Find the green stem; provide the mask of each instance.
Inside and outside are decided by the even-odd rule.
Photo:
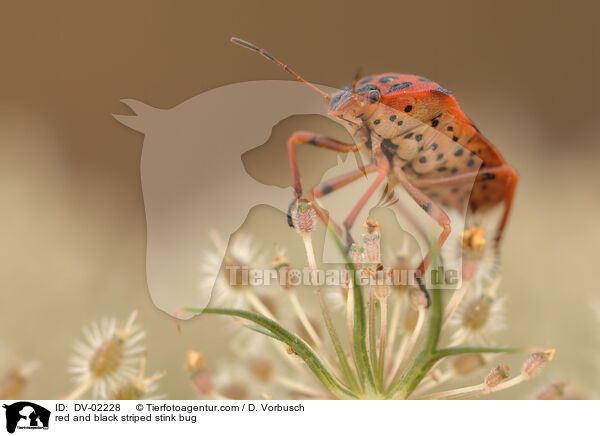
[[[528,351],[524,348],[510,347],[485,347],[456,347],[436,350],[435,356],[439,359],[450,356],[462,355],[466,354],[485,353],[525,353]]]
[[[371,285],[369,291],[368,314],[368,338],[369,350],[371,366],[375,372],[375,379],[377,391],[380,392],[382,391],[377,373],[377,363],[376,328],[375,324],[376,318],[376,307],[374,291]]]
[[[360,391],[359,387],[351,368],[348,362],[340,340],[334,325],[328,308],[321,289],[317,282],[317,266],[310,234],[304,234],[303,239],[309,264],[312,272],[313,282],[316,287],[316,292],[325,324],[336,353],[346,381],[352,390],[356,392]]]
[[[375,386],[375,382],[373,372],[369,360],[366,342],[366,320],[364,302],[362,288],[360,284],[358,273],[353,262],[346,253],[346,247],[333,227],[329,224],[328,229],[343,256],[347,266],[350,271],[353,284],[354,314],[353,312],[354,319],[353,340],[354,346],[356,365],[360,381],[363,386],[373,390]]]
[[[357,398],[355,394],[351,392],[339,383],[326,369],[312,350],[304,341],[294,334],[284,328],[276,322],[257,313],[243,310],[222,308],[199,308],[185,307],[184,311],[195,313],[208,313],[234,316],[248,320],[253,322],[264,328],[274,335],[282,342],[289,346],[306,364],[323,385],[335,396],[342,399]]]
[[[340,340],[332,320],[321,290],[318,287],[317,292],[325,324],[328,331],[346,380],[350,387],[355,393],[360,391],[357,381],[349,364]]]

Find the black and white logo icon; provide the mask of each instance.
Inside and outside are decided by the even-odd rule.
[[[34,403],[25,401],[21,401],[8,405],[4,405],[6,416],[6,430],[10,433],[14,433],[16,429],[48,429],[51,412],[45,408]]]

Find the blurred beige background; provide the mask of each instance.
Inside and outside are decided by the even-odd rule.
[[[172,320],[149,303],[145,280],[145,225],[139,171],[142,136],[115,122],[110,113],[126,113],[118,99],[132,97],[165,109],[219,85],[255,79],[286,79],[286,75],[269,63],[227,42],[235,34],[267,48],[312,81],[339,87],[350,81],[360,66],[363,74],[396,71],[425,75],[453,91],[469,116],[521,174],[514,211],[504,243],[504,293],[508,295],[509,327],[501,337],[501,342],[542,343],[557,348],[557,356],[544,378],[496,398],[529,397],[539,386],[556,379],[569,380],[573,389],[593,396],[600,388],[596,356],[600,343],[600,328],[589,306],[600,294],[595,277],[599,219],[600,147],[596,121],[600,114],[597,1],[531,2],[507,1],[487,5],[478,2],[276,2],[126,2],[83,3],[74,1],[5,6],[0,19],[1,74],[0,89],[0,229],[0,344],[13,355],[42,362],[27,393],[30,398],[55,398],[72,388],[66,369],[67,357],[82,325],[108,314],[123,318],[134,306],[141,310],[140,320],[148,332],[149,370],[167,369],[160,391],[175,399],[194,397],[181,366],[186,349],[195,347],[214,354],[223,346],[202,332],[226,325],[228,321],[205,317],[186,324],[183,337],[178,336]],[[299,116],[277,126],[269,143],[244,157],[259,166],[268,158],[278,183],[289,177],[283,143],[291,131],[298,128],[342,133],[325,120]],[[303,165],[313,163],[314,178],[335,164],[335,155],[303,153]]]

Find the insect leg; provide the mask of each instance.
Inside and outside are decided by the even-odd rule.
[[[505,180],[506,184],[504,194],[505,210],[497,233],[495,237],[496,242],[500,241],[509,216],[515,191],[519,176],[516,170],[512,167],[507,165],[497,167],[482,169],[472,172],[460,174],[455,176],[445,177],[437,179],[421,179],[415,182],[415,185],[419,187],[428,187],[444,185],[447,186],[466,183],[471,183],[488,180],[496,179],[501,180]]]
[[[316,198],[321,198],[355,181],[364,176],[377,170],[376,164],[370,164],[352,171],[335,177],[321,183],[306,193],[306,200],[311,201]],[[326,226],[329,220],[330,221],[339,235],[343,237],[343,233],[339,225],[329,218],[326,212],[322,210],[313,203],[313,207],[317,215]],[[297,203],[297,198],[294,198],[290,204],[288,211],[288,224],[293,227],[291,216],[292,207]]]
[[[370,164],[365,166],[344,174],[342,174],[331,179],[321,183],[307,192],[306,197],[310,202],[314,198],[321,198],[359,179],[364,176],[377,170],[377,166],[374,164]]]
[[[373,195],[379,186],[388,176],[390,169],[389,162],[385,156],[380,155],[377,159],[377,164],[376,168],[378,171],[378,175],[371,185],[354,207],[343,223],[346,231],[346,236],[348,247],[353,242],[350,231],[358,215],[371,196]]]
[[[505,170],[504,175],[507,179],[507,184],[504,199],[505,204],[505,208],[503,216],[497,233],[495,239],[498,244],[503,236],[503,232],[509,216],[515,191],[519,176],[516,170],[512,167],[508,166]]]
[[[395,167],[394,172],[396,177],[399,182],[413,199],[418,203],[421,208],[437,221],[442,228],[442,232],[438,238],[436,249],[437,249],[438,254],[440,250],[451,231],[450,221],[446,213],[425,194],[417,187],[410,182],[401,168]],[[421,264],[418,270],[421,276],[422,277],[429,266],[431,259],[431,252],[428,252]],[[422,290],[423,288],[422,282],[420,282]]]
[[[289,159],[293,180],[293,185],[296,197],[297,198],[302,198],[302,192],[301,179],[297,163],[295,148],[297,144],[306,144],[339,152],[346,153],[358,151],[360,149],[360,145],[350,144],[346,144],[334,139],[321,135],[310,132],[302,131],[297,131],[289,138],[287,144]]]

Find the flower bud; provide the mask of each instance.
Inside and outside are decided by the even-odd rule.
[[[291,282],[289,274],[290,268],[289,261],[285,255],[276,250],[276,254],[272,260],[272,265],[277,273],[278,278],[280,286],[285,290],[290,290],[294,288],[294,286]]]
[[[363,241],[365,250],[366,260],[368,263],[375,264],[380,264],[380,228],[379,223],[369,218],[364,225],[366,229],[367,233],[363,235]]]
[[[294,226],[298,233],[303,234],[309,234],[315,229],[316,225],[316,215],[311,203],[305,200],[298,200],[296,207],[292,211],[292,222]]]
[[[480,227],[472,227],[461,232],[461,243],[463,251],[463,256],[466,251],[467,256],[473,256],[482,253],[485,246],[486,241],[484,235],[485,229]]]
[[[196,373],[192,378],[192,382],[194,386],[198,393],[205,395],[209,395],[214,391],[215,387],[214,383],[212,379],[208,373],[200,371]]]
[[[0,381],[0,399],[15,399],[21,397],[25,387],[27,380],[21,369],[17,367],[10,370],[8,374]]]
[[[533,353],[528,360],[524,363],[522,368],[521,373],[527,377],[534,377],[538,375],[546,364],[546,362],[552,360],[554,354],[554,350],[548,350],[546,351]]]
[[[564,389],[566,386],[565,382],[560,381],[555,383],[554,383],[540,391],[536,397],[537,400],[558,400],[563,398],[565,393]]]
[[[388,276],[388,272],[384,270],[382,265],[379,265],[375,273],[375,283],[373,288],[376,299],[382,300],[388,297],[390,293],[390,290],[387,281]]]
[[[480,354],[466,354],[458,356],[453,360],[452,365],[455,373],[459,375],[466,375],[470,374],[479,369],[484,365],[485,361]]]
[[[500,364],[492,370],[485,378],[484,381],[487,387],[492,388],[498,385],[503,381],[509,376],[509,367],[505,365]]]
[[[350,256],[357,270],[360,269],[365,261],[365,256],[364,251],[365,251],[363,247],[355,243],[353,243],[350,248],[349,253]]]
[[[236,400],[243,400],[248,399],[248,392],[246,386],[239,383],[232,383],[227,385],[220,389],[221,394],[229,399]]]
[[[201,371],[205,369],[205,361],[204,356],[202,352],[195,351],[190,349],[187,353],[186,361],[184,365],[185,370],[189,372],[194,372]]]
[[[486,296],[482,296],[472,301],[465,307],[462,318],[462,326],[474,331],[482,328],[486,323],[490,317],[490,313],[492,300]]]
[[[250,361],[248,365],[250,372],[259,380],[264,383],[266,383],[271,380],[272,375],[273,377],[274,370],[273,366],[267,359],[261,358],[255,358]]]

